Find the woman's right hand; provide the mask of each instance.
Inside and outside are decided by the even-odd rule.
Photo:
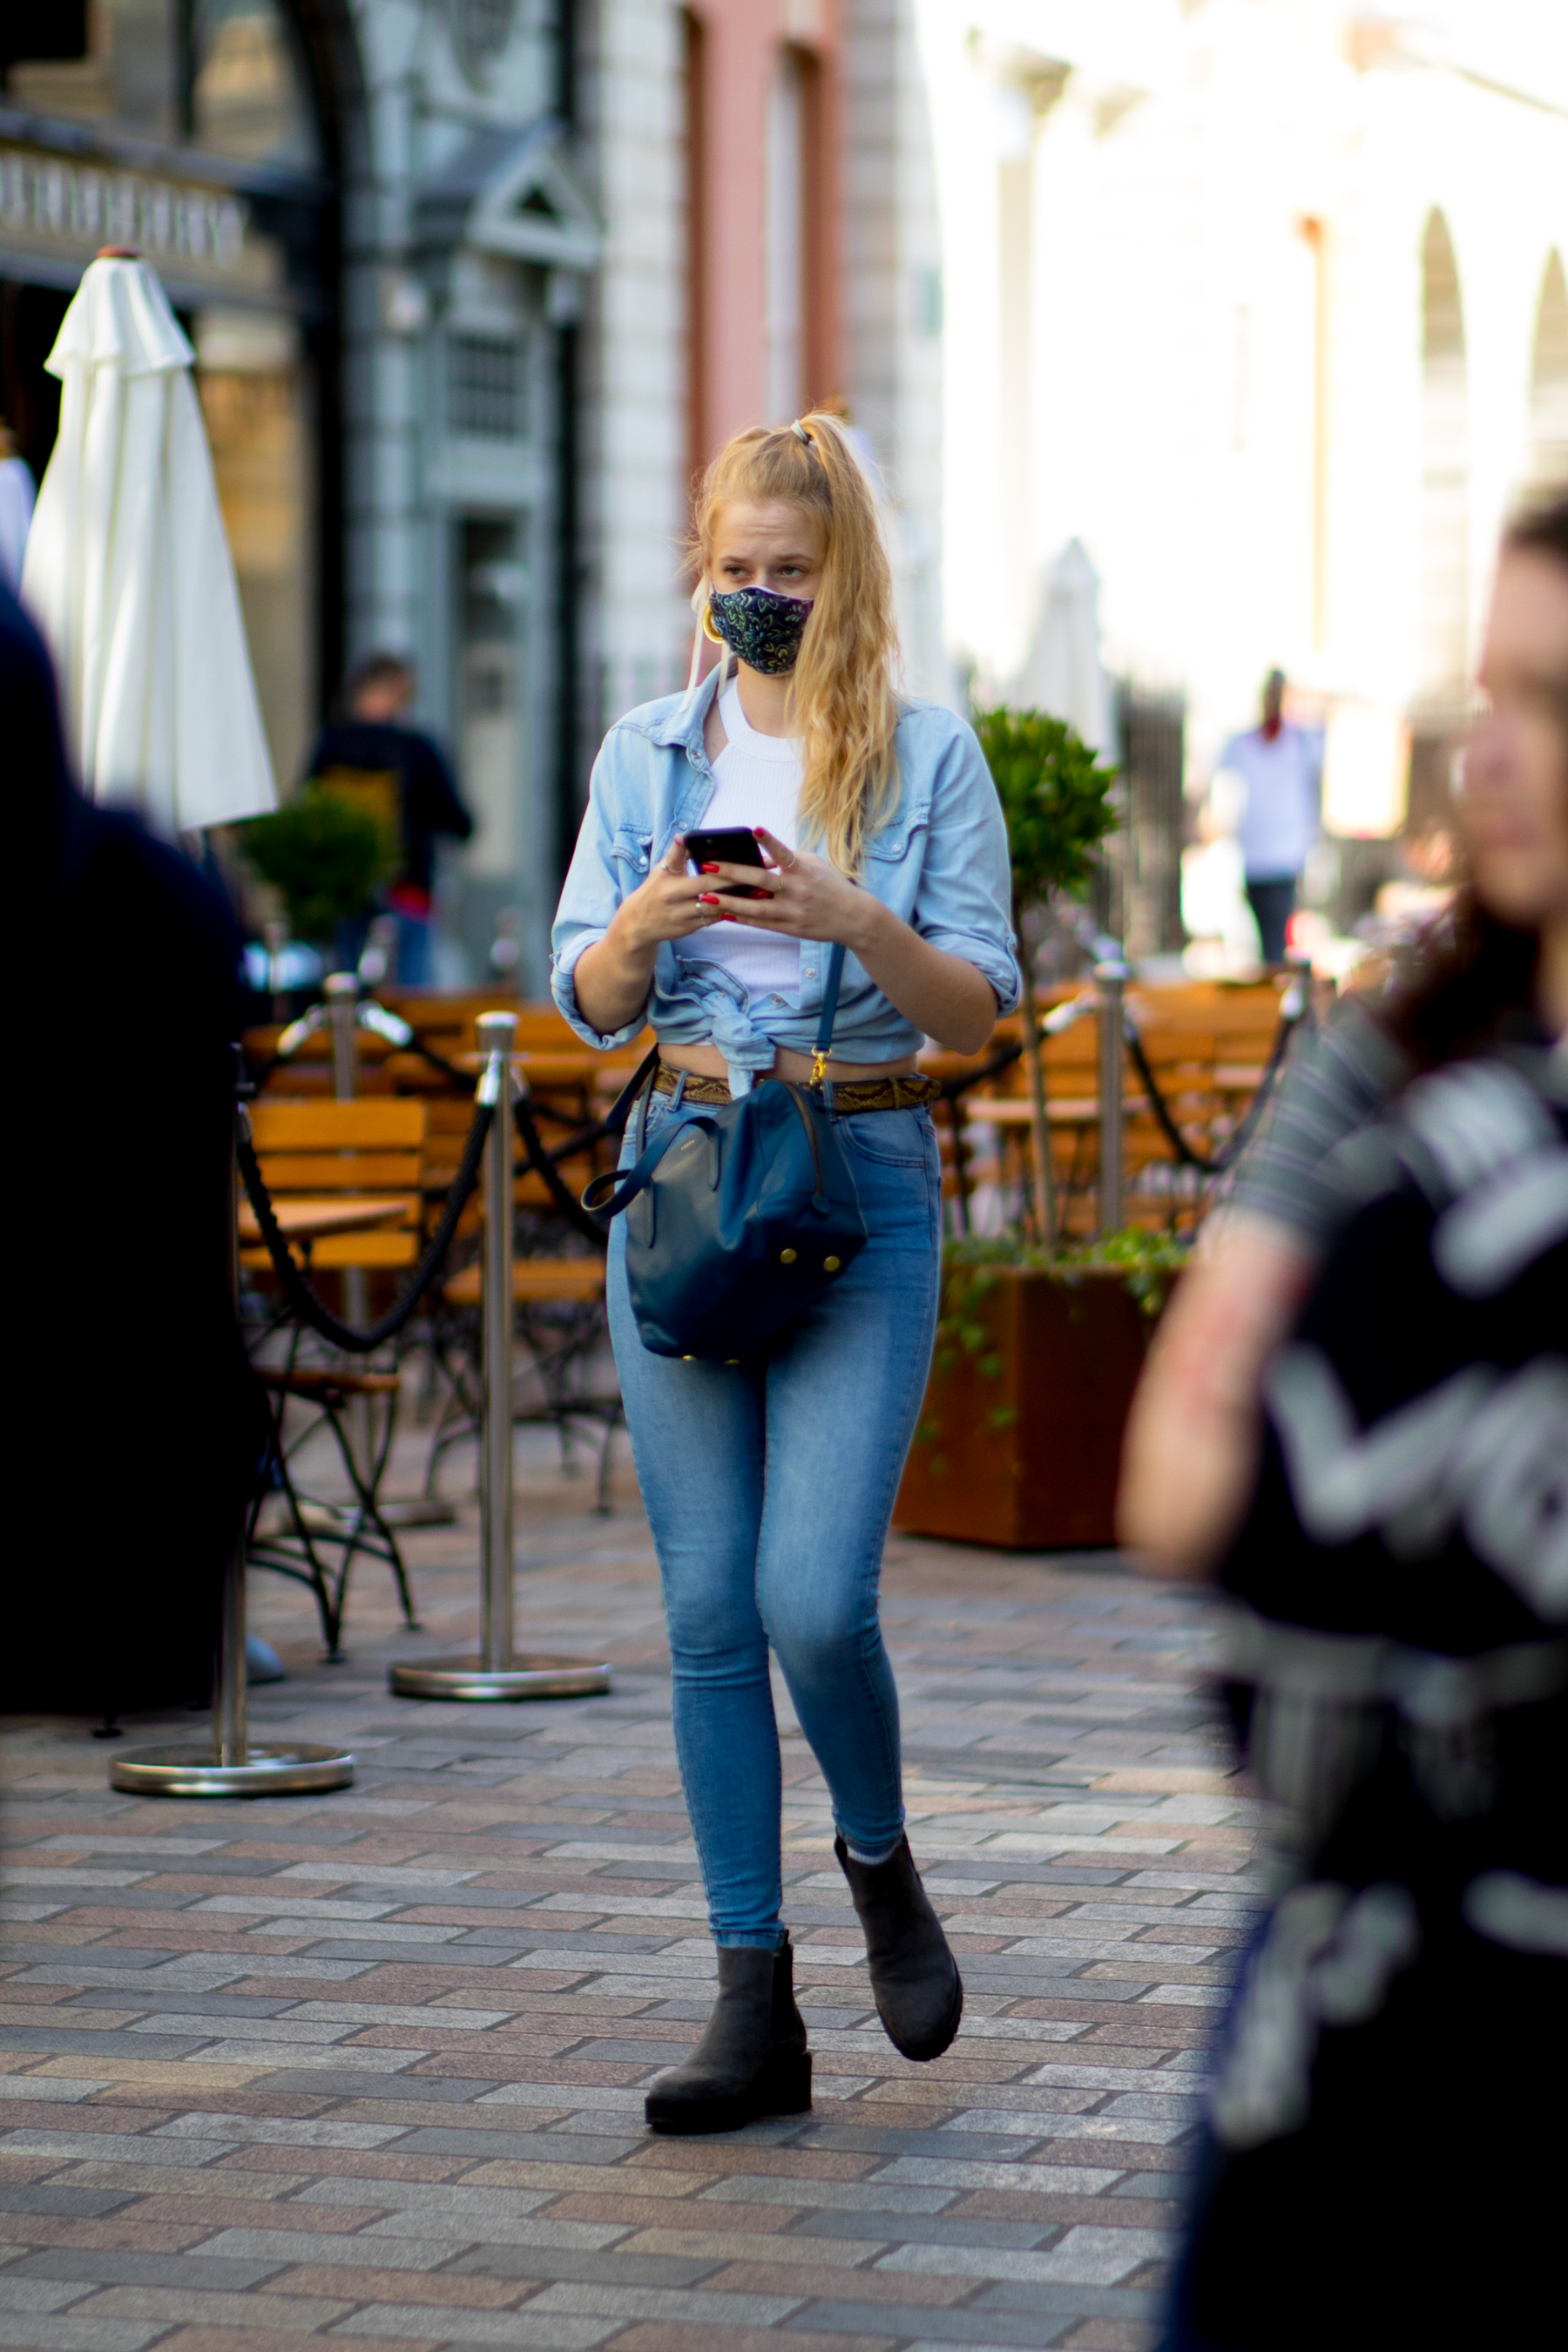
[[[710,880],[688,875],[685,838],[678,835],[643,884],[622,901],[604,935],[580,956],[573,977],[579,1010],[601,1036],[611,1036],[637,1018],[647,1000],[659,944],[685,937],[724,919],[726,909],[714,904]]]
[[[688,857],[684,837],[677,835],[663,859],[653,866],[647,880],[621,903],[605,933],[606,943],[613,939],[629,955],[647,955],[650,973],[653,957],[660,942],[684,937],[723,919],[723,911],[701,901],[703,893],[711,900],[713,886],[710,880],[687,874]]]

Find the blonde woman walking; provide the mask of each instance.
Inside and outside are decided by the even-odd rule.
[[[698,499],[694,546],[704,627],[725,655],[702,685],[630,712],[606,737],[554,930],[553,995],[579,1035],[607,1049],[653,1025],[660,1050],[646,1132],[774,1079],[808,1082],[831,947],[846,950],[826,1075],[869,1238],[841,1277],[755,1355],[732,1364],[668,1358],[642,1346],[630,1307],[621,1221],[610,1243],[609,1320],[639,1479],[659,1559],[672,1661],[677,1749],[718,1952],[720,1999],[698,2046],[648,2094],[648,2124],[667,2132],[715,2132],[810,2105],[810,2065],[781,1914],[781,1764],[770,1681],[771,1649],[832,1795],[838,1858],[863,1927],[878,2012],[896,2046],[915,2060],[938,2056],[958,2031],[963,1984],[904,1838],[897,1692],[879,1627],[878,1588],[885,1533],[928,1371],[937,1307],[941,1176],[929,1097],[914,1059],[924,1036],[973,1052],[1017,998],[1005,839],[996,797],[971,730],[948,710],[898,696],[891,581],[868,484],[837,421],[814,414],[785,428],[740,434],[710,466]],[[766,866],[715,860],[689,872],[687,834],[742,827],[759,843]]]

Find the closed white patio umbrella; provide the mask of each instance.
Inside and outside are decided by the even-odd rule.
[[[1019,687],[1020,699],[1068,722],[1095,751],[1106,754],[1111,748],[1113,734],[1110,688],[1101,661],[1099,614],[1100,579],[1081,541],[1074,536],[1042,575],[1038,617]]]
[[[67,724],[84,788],[94,800],[130,803],[166,835],[260,814],[277,805],[275,787],[204,424],[191,373],[195,355],[153,270],[135,257],[100,257],[88,268],[46,366],[63,384],[59,435],[39,492],[20,589],[54,656]]]

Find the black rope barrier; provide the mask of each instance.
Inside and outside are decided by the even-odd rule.
[[[639,1087],[646,1081],[658,1050],[644,1061],[606,1117],[573,1134],[552,1149],[547,1149],[539,1133],[531,1099],[525,1091],[513,1096],[513,1122],[524,1151],[527,1166],[541,1177],[553,1206],[574,1230],[604,1249],[607,1244],[609,1226],[583,1207],[559,1173],[559,1164],[591,1149],[596,1142],[623,1131]],[[431,1047],[416,1038],[405,1050],[415,1052],[447,1079],[464,1087],[469,1082],[465,1073]]]
[[[531,1105],[525,1094],[520,1092],[513,1097],[512,1108],[514,1126],[531,1169],[540,1176],[556,1210],[575,1232],[592,1240],[601,1250],[607,1246],[609,1226],[583,1207],[563,1179],[552,1157],[546,1151],[533,1120]],[[585,1148],[578,1139],[572,1139],[574,1150]]]
[[[1298,1013],[1281,1020],[1267,1065],[1252,1101],[1235,1134],[1212,1156],[1198,1153],[1183,1134],[1160,1089],[1135,1027],[1127,1024],[1126,1044],[1156,1118],[1179,1163],[1211,1177],[1227,1173],[1251,1139],[1274,1087],[1292,1037],[1303,1015]],[[1024,1055],[1023,1042],[1016,1041],[1004,1045],[973,1069],[940,1082],[940,1099],[950,1105],[959,1103],[966,1093],[1009,1069]]]
[[[1129,1022],[1125,1030],[1126,1045],[1149,1098],[1153,1115],[1179,1162],[1210,1177],[1227,1173],[1249,1142],[1268,1099],[1301,1016],[1298,1014],[1281,1020],[1265,1070],[1246,1113],[1235,1132],[1213,1156],[1198,1153],[1183,1134],[1159,1087],[1136,1028]]]
[[[1023,1055],[1023,1042],[1016,1041],[1004,1045],[973,1070],[940,1082],[940,1098],[946,1102],[954,1102],[977,1085],[984,1082],[1006,1070]]]
[[[410,1319],[419,1300],[440,1273],[463,1212],[478,1181],[483,1147],[494,1115],[494,1107],[478,1103],[459,1167],[448,1193],[440,1223],[407,1287],[387,1313],[362,1332],[341,1321],[322,1302],[300,1267],[279,1224],[245,1119],[239,1118],[237,1144],[239,1170],[265,1244],[289,1305],[330,1345],[347,1353],[370,1354],[399,1332]]]

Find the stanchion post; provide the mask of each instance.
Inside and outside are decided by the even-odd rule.
[[[1100,1157],[1097,1201],[1097,1235],[1102,1241],[1121,1230],[1122,1220],[1123,1167],[1124,987],[1131,970],[1123,961],[1100,961],[1094,969],[1099,990],[1099,1062]]]
[[[172,1743],[116,1756],[110,1768],[110,1787],[126,1793],[195,1797],[287,1795],[326,1792],[352,1785],[355,1761],[351,1752],[312,1744],[257,1747],[249,1743],[247,1658],[246,1525],[243,1517],[224,1567],[210,1739],[205,1743]],[[247,1114],[237,1094],[229,1154],[227,1241],[231,1295],[237,1324],[239,1309],[237,1124]],[[243,1065],[238,1046],[234,1049],[237,1088]]]
[[[388,1677],[393,1693],[412,1697],[481,1700],[590,1696],[609,1691],[612,1673],[607,1663],[515,1653],[513,1488],[513,1103],[517,1084],[510,1066],[517,1019],[499,1012],[480,1015],[475,1023],[479,1045],[486,1058],[475,1099],[493,1105],[493,1118],[484,1154],[481,1357],[483,1420],[479,1433],[481,1492],[479,1640],[478,1659],[442,1659],[394,1666]]]
[[[350,971],[329,973],[322,984],[331,1037],[334,1098],[339,1101],[354,1100],[357,1091],[358,1024],[357,1019],[359,987],[357,975]]]
[[[282,1021],[287,1008],[287,996],[282,985],[282,956],[289,939],[289,924],[280,919],[273,918],[263,923],[263,936],[267,956],[268,992],[271,999],[271,1011],[274,1021]]]
[[[495,1113],[486,1146],[483,1168],[481,1561],[480,1664],[491,1674],[510,1667],[514,1650],[513,1390],[514,1351],[511,1053],[515,1038],[515,1016],[490,1012],[475,1022],[479,1047],[488,1054],[487,1081],[492,1070]]]

